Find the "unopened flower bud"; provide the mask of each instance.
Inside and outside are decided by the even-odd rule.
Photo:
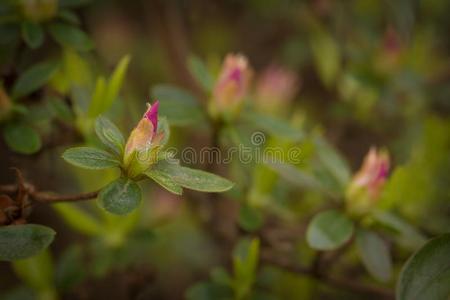
[[[126,144],[124,154],[124,163],[128,176],[132,178],[137,176],[148,169],[151,165],[157,161],[157,157],[161,142],[164,136],[164,132],[157,132],[158,126],[158,113],[159,103],[157,100],[154,104],[149,106],[143,117],[131,133]]]
[[[372,147],[364,159],[362,167],[355,175],[349,185],[347,191],[347,207],[350,213],[357,215],[361,215],[370,211],[376,203],[384,186],[388,176],[390,164],[388,153],[384,151],[378,151]]]
[[[280,66],[271,65],[265,70],[259,78],[256,87],[256,96],[255,100],[259,109],[265,112],[270,113],[278,112],[287,106],[288,103],[293,99],[299,88],[299,83],[297,75],[295,73]]]
[[[228,115],[235,115],[239,110],[247,93],[250,80],[251,74],[247,59],[243,55],[237,54],[228,54],[225,59],[220,74],[213,91],[211,106],[211,111],[213,115],[223,114]]]

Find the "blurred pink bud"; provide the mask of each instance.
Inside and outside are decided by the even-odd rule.
[[[148,104],[148,108],[143,117],[138,124],[133,130],[130,135],[125,146],[124,161],[125,166],[129,169],[130,176],[137,175],[141,172],[145,171],[151,164],[155,162],[157,152],[160,143],[164,136],[163,132],[157,133],[158,121],[158,114],[159,102],[157,101],[152,105]]]
[[[216,109],[220,112],[233,111],[241,104],[248,90],[251,74],[247,59],[243,55],[237,54],[228,54],[225,59],[220,74],[213,91],[213,99]]]
[[[280,66],[272,65],[263,71],[262,75],[259,77],[256,88],[256,100],[261,109],[269,112],[273,110],[284,106],[294,98],[299,88],[299,81],[297,76],[295,73]]]
[[[373,146],[365,157],[363,164],[361,168],[355,175],[352,180],[351,185],[355,188],[363,188],[367,189],[368,194],[371,199],[377,199],[383,187],[388,175],[389,171],[390,164],[389,157],[387,152],[378,151]]]

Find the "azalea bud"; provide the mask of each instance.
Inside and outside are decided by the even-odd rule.
[[[159,103],[157,100],[154,104],[149,106],[143,117],[131,133],[126,144],[124,154],[124,163],[128,176],[132,178],[137,176],[148,169],[151,165],[157,161],[158,151],[160,147],[160,143],[164,136],[164,132],[158,132],[158,113]]]
[[[58,0],[20,0],[20,6],[23,16],[28,20],[35,22],[39,22],[48,20],[52,18],[56,15],[58,4]]]
[[[236,114],[239,110],[246,94],[247,94],[251,74],[246,57],[239,54],[228,54],[223,64],[222,69],[213,91],[213,98],[211,104],[211,113],[215,116],[219,114],[232,115]]]
[[[265,70],[259,78],[256,87],[256,97],[255,99],[260,110],[270,113],[277,112],[286,107],[289,102],[293,99],[299,88],[298,78],[295,73],[280,66],[271,65]]]
[[[365,158],[361,168],[355,175],[349,185],[347,191],[347,207],[350,213],[361,215],[368,212],[376,203],[386,181],[388,175],[390,163],[388,153],[384,151],[378,151],[374,148],[371,148]]]

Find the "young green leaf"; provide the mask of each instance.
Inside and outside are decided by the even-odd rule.
[[[55,231],[48,227],[34,224],[26,224],[22,225],[13,225],[0,227],[0,260],[4,260],[8,261],[27,258],[37,254],[38,253],[49,246],[54,239]]]
[[[93,118],[104,112],[111,106],[118,95],[119,91],[122,86],[124,77],[130,61],[130,56],[126,55],[120,60],[115,69],[108,82],[102,77],[98,79],[92,100],[88,110],[88,115]]]
[[[192,169],[185,167],[180,166],[174,163],[169,163],[165,161],[160,161],[152,168],[155,170],[166,175],[171,178],[174,182],[183,187],[194,190],[205,192],[223,192],[228,190],[232,188],[234,184],[230,181],[224,178],[214,174],[199,170]]]
[[[79,51],[86,51],[92,49],[94,44],[88,36],[82,31],[76,27],[68,24],[62,23],[52,23],[49,27],[50,33],[54,39],[56,41],[63,46],[71,47]]]
[[[96,148],[88,147],[75,147],[66,150],[63,154],[62,158],[71,164],[82,168],[91,169],[105,169],[120,166],[120,163],[114,156],[107,152]]]
[[[44,40],[44,33],[40,25],[32,22],[24,21],[21,26],[22,36],[22,37],[28,46],[33,49],[37,48],[41,46]]]
[[[3,135],[6,143],[13,151],[24,154],[32,154],[38,151],[41,147],[41,140],[39,134],[32,128],[26,125],[18,123],[11,123],[4,127],[3,131]]]
[[[194,55],[191,55],[188,59],[188,67],[191,73],[198,82],[203,88],[205,91],[209,92],[213,89],[214,80],[205,64],[204,63],[200,58]]]
[[[95,126],[95,130],[97,135],[103,144],[119,156],[122,156],[125,144],[125,140],[122,134],[118,128],[110,120],[103,116],[101,116],[96,119]]]
[[[236,299],[243,299],[251,291],[251,287],[255,280],[256,275],[256,271],[259,259],[259,246],[260,244],[258,239],[241,239],[233,251],[233,259],[234,279],[233,286],[235,293]]]
[[[169,140],[170,138],[170,127],[166,117],[160,117],[158,120],[158,126],[157,133],[162,132],[164,137],[163,136],[163,140],[160,143],[161,147],[165,146]]]
[[[160,99],[160,114],[167,117],[171,125],[183,126],[184,125],[203,122],[206,118],[197,99],[189,92],[170,85],[157,85],[152,88],[152,96],[156,99]]]
[[[47,83],[57,70],[59,66],[58,62],[54,61],[47,61],[36,64],[28,69],[23,73],[21,75],[15,83],[12,90],[12,98],[20,98],[29,94],[35,91],[40,88]]]
[[[359,255],[364,265],[371,275],[375,278],[380,281],[385,282],[389,281],[392,276],[392,262],[389,250],[384,240],[379,237],[376,233],[362,229],[357,231],[356,238],[356,243]]]
[[[335,210],[331,210],[323,212],[317,214],[308,225],[306,236],[307,241],[310,247],[319,250],[334,250],[346,243],[351,237],[354,230],[354,226],[351,220],[342,213]]]
[[[402,269],[396,288],[396,299],[401,300],[426,300],[430,299],[437,300],[447,300],[450,293],[450,261],[449,257],[450,249],[450,234],[447,233],[431,240],[418,251],[410,257]]]
[[[98,204],[103,208],[109,212],[115,214],[120,215],[124,215],[129,213],[135,209],[140,204],[141,198],[141,192],[140,188],[137,183],[131,180],[124,178],[120,178],[112,182],[102,189],[98,197]]]
[[[153,169],[152,168],[144,173],[146,175],[167,190],[175,194],[180,195],[182,194],[182,188],[180,185],[173,181],[171,177],[166,173],[159,171],[161,170]]]

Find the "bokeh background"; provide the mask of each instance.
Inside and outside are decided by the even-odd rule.
[[[385,147],[391,155],[392,172],[380,201],[381,205],[404,216],[423,236],[431,236],[450,230],[450,123],[450,38],[450,2],[445,0],[349,1],[318,0],[304,1],[283,0],[215,1],[114,1],[98,0],[94,1],[66,1],[78,17],[80,26],[94,42],[94,50],[72,55],[70,88],[65,90],[67,103],[77,103],[81,108],[86,100],[83,93],[93,90],[98,74],[108,76],[122,57],[129,54],[131,58],[120,95],[107,113],[125,133],[134,127],[148,101],[152,101],[152,89],[159,84],[170,84],[186,90],[199,99],[204,97],[201,87],[189,71],[189,59],[194,56],[203,60],[212,74],[217,75],[226,53],[241,53],[247,57],[253,71],[253,88],[268,66],[279,65],[296,75],[294,94],[278,115],[288,120],[296,120],[321,135],[341,153],[354,172],[358,169],[365,154],[371,146]],[[189,289],[207,279],[215,266],[229,267],[229,257],[221,252],[224,246],[209,235],[201,225],[207,200],[195,193],[180,197],[173,196],[155,185],[147,184],[144,188],[144,200],[139,212],[124,220],[105,216],[109,234],[97,235],[76,225],[80,217],[67,212],[76,208],[92,216],[103,217],[94,204],[84,203],[74,207],[55,208],[43,205],[35,208],[30,220],[50,226],[57,231],[57,237],[41,263],[48,267],[34,271],[55,285],[34,288],[8,263],[0,262],[0,299],[34,299],[49,289],[56,289],[60,299],[185,299],[201,299]],[[25,101],[37,122],[43,141],[42,149],[31,156],[10,152],[3,139],[0,143],[1,183],[11,183],[15,178],[9,167],[19,167],[27,179],[42,189],[68,193],[97,189],[116,176],[114,172],[101,174],[69,167],[60,157],[61,152],[69,146],[87,141],[75,116],[49,120],[37,94]],[[265,211],[264,228],[271,231],[278,245],[307,260],[309,255],[298,220],[310,217],[314,207],[327,202],[316,190],[299,189],[283,182],[275,191],[275,204]],[[319,286],[304,276],[297,276],[275,268],[264,267],[256,282],[266,293],[253,299],[359,299],[357,295]],[[63,52],[66,57],[72,54],[67,50],[61,50],[50,40],[36,50],[10,50],[14,43],[5,41],[1,44],[2,80],[5,87],[16,78],[11,69],[23,70],[32,62]],[[181,124],[172,127],[171,145],[177,147],[191,146],[199,148],[208,144],[209,130],[204,125]],[[231,224],[236,220],[241,196],[231,193],[220,217]],[[219,172],[246,187],[255,183],[251,174],[245,181],[225,166]],[[361,267],[339,268],[335,271],[368,281]],[[394,249],[394,257],[399,258],[398,270],[411,252],[412,248]],[[307,141],[300,144],[306,162],[314,151]],[[12,51],[20,54],[11,59],[7,54]],[[352,262],[351,254],[346,261]]]

